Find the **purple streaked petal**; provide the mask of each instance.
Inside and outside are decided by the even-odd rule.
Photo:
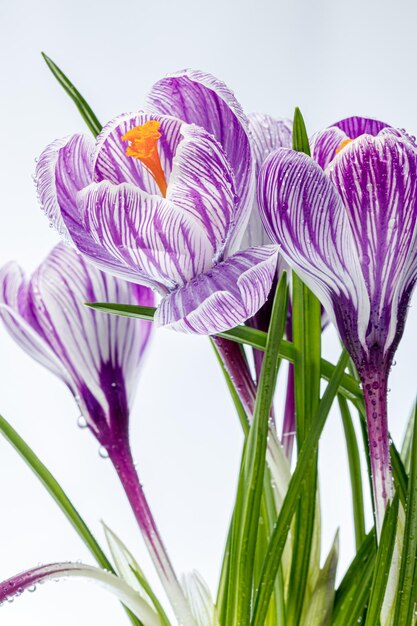
[[[344,341],[354,351],[358,352],[358,340],[365,348],[365,335],[369,319],[369,299],[357,255],[348,219],[340,197],[327,176],[313,159],[304,154],[281,148],[269,157],[262,167],[258,188],[258,197],[262,219],[270,237],[280,245],[280,252],[289,264],[318,297],[337,325]]]
[[[107,182],[92,184],[79,194],[79,201],[86,229],[97,243],[101,245],[115,260],[116,267],[122,262],[132,271],[158,283],[167,291],[184,284],[189,280],[209,268],[212,264],[214,252],[206,233],[194,217],[180,207],[161,197],[150,195],[129,184],[113,185]]]
[[[129,408],[132,404],[142,353],[149,339],[150,323],[138,324],[128,318],[122,318],[106,316],[84,306],[85,301],[117,301],[133,304],[136,300],[129,284],[101,272],[88,263],[70,247],[60,243],[33,275],[30,282],[27,298],[28,320],[31,325],[50,347],[65,368],[71,381],[71,388],[75,391],[87,420],[98,437],[102,437],[104,431],[126,430]],[[147,302],[153,301],[146,287],[142,287],[142,294]]]
[[[202,128],[194,125],[183,124],[181,132],[183,138],[179,145],[175,156],[171,178],[167,192],[167,200],[191,215],[206,233],[214,252],[213,262],[217,261],[223,253],[226,241],[235,217],[235,183],[232,170],[219,143]]]
[[[223,262],[216,265],[208,272],[199,276],[184,287],[177,289],[162,300],[156,312],[155,321],[158,326],[166,326],[186,333],[213,334],[232,328],[255,314],[267,299],[277,267],[277,248],[273,246],[264,246],[237,253]]]
[[[124,114],[112,120],[104,127],[97,140],[94,159],[93,178],[95,182],[106,180],[114,184],[129,183],[136,185],[141,189],[151,194],[160,195],[160,190],[153,177],[139,159],[126,156],[127,141],[122,140],[122,136],[135,127],[140,126],[151,120],[156,120],[160,122],[160,130],[161,136],[157,143],[157,147],[161,163],[167,182],[169,182],[172,166],[172,162],[180,139],[181,123],[178,119],[168,116],[152,115],[142,112],[132,114]]]
[[[263,113],[253,113],[248,115],[249,127],[252,143],[253,152],[255,159],[257,173],[264,160],[268,157],[270,153],[282,147],[290,148],[292,144],[292,121],[285,119],[278,119]]]
[[[398,307],[405,291],[409,290],[414,281],[417,268],[416,238],[417,234],[417,150],[407,138],[390,132],[383,132],[376,137],[365,135],[347,145],[329,167],[329,176],[341,196],[350,223],[371,303],[371,320],[367,340],[370,345],[380,344],[385,352],[394,339],[398,324]]]
[[[290,121],[282,119],[276,119],[269,115],[261,113],[253,113],[248,116],[252,147],[255,160],[256,175],[258,178],[260,167],[269,154],[281,147],[291,147],[292,137],[292,125]],[[241,242],[241,249],[262,245],[267,245],[271,244],[271,240],[267,234],[260,218],[258,204],[255,196],[253,203],[250,217]]]
[[[103,247],[92,238],[84,229],[76,201],[77,193],[92,181],[92,166],[94,147],[94,141],[85,135],[75,135],[71,137],[55,141],[44,150],[39,159],[36,170],[36,178],[38,193],[42,208],[50,221],[63,237],[74,244],[79,251],[87,258],[95,263],[100,269],[107,270],[111,269],[114,273],[132,280],[135,276],[134,272],[108,255]]]
[[[186,122],[195,124],[202,127],[219,141],[234,172],[239,200],[239,209],[232,238],[228,245],[229,254],[237,248],[247,222],[254,192],[253,165],[247,119],[233,93],[225,84],[209,74],[193,70],[184,70],[161,79],[153,87],[146,101],[145,109],[151,113],[172,115]]]
[[[344,131],[337,127],[334,126],[315,133],[310,140],[311,155],[318,164],[324,169],[329,165],[336,155],[336,151],[340,148],[341,144],[347,139],[347,137]]]
[[[56,140],[42,152],[36,167],[36,177],[38,194],[43,210],[50,221],[61,235],[68,238],[68,233],[63,216],[77,220],[76,193],[92,181],[92,163],[94,148],[94,140],[87,136],[79,134],[74,136]]]
[[[155,612],[145,600],[131,587],[122,579],[100,568],[82,564],[66,562],[64,563],[54,563],[34,568],[21,573],[0,583],[0,605],[6,601],[18,596],[26,590],[50,580],[57,580],[63,578],[81,578],[96,583],[112,593],[141,620],[149,626],[161,626],[159,618]]]
[[[346,118],[335,123],[332,126],[336,127],[342,130],[350,139],[354,139],[364,134],[368,134],[375,136],[383,129],[390,125],[375,119],[357,116],[351,116],[353,117]]]
[[[16,263],[12,262],[4,266],[0,271],[0,316],[9,334],[26,353],[51,371],[69,385],[70,380],[65,369],[46,341],[33,329],[28,320],[27,303],[28,283],[22,270]]]

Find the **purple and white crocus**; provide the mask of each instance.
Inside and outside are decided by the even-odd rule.
[[[233,94],[224,84],[208,74],[187,70],[160,80],[151,90],[143,111],[118,117],[110,122],[95,141],[88,136],[78,135],[54,142],[41,154],[36,173],[39,197],[44,210],[53,225],[89,260],[100,268],[134,282],[152,286],[162,297],[155,318],[156,324],[191,333],[212,334],[230,328],[252,316],[264,303],[271,288],[277,261],[276,247],[258,245],[240,251],[241,241],[251,212],[254,193],[254,167],[247,120]]]
[[[148,549],[169,597],[177,608],[182,621],[189,612],[184,596],[166,552],[136,472],[129,444],[129,415],[137,385],[139,372],[150,336],[152,323],[144,321],[106,315],[92,310],[83,304],[87,301],[105,300],[150,306],[154,304],[154,293],[147,287],[131,284],[102,272],[88,262],[72,247],[62,243],[57,245],[28,280],[17,263],[9,263],[0,270],[0,315],[8,332],[25,351],[60,378],[69,388],[76,400],[86,424],[114,465],[136,517]],[[64,568],[58,564],[52,571],[58,570],[64,575]],[[184,620],[192,625],[192,619]]]
[[[280,253],[318,297],[335,324],[358,370],[363,386],[367,417],[378,529],[380,530],[386,504],[393,496],[387,421],[387,381],[394,354],[403,332],[408,305],[417,276],[417,148],[414,140],[403,131],[394,129],[374,120],[356,117],[347,119],[316,135],[312,143],[313,158],[287,149],[280,149],[269,157],[263,165],[258,187],[258,197],[264,224],[271,238],[280,245]]]

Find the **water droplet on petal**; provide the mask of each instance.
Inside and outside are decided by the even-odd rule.
[[[79,428],[84,429],[88,426],[87,422],[84,416],[82,415],[80,415],[77,420],[77,424]]]
[[[109,457],[109,455],[108,451],[104,446],[100,446],[99,449],[99,456],[104,459]]]

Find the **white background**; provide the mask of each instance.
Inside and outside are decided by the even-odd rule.
[[[222,78],[234,89],[246,112],[258,110],[289,118],[295,105],[301,106],[310,132],[350,114],[374,116],[417,133],[417,105],[415,11],[412,2],[328,1],[239,0],[113,1],[0,1],[0,66],[1,104],[0,167],[0,263],[15,259],[31,272],[57,240],[38,207],[31,177],[35,158],[47,143],[58,137],[86,130],[73,105],[52,78],[39,54],[44,49],[69,75],[104,122],[121,112],[139,109],[149,86],[165,73],[188,66],[207,70]],[[158,330],[144,366],[132,419],[132,443],[140,473],[161,531],[178,572],[198,568],[215,592],[224,538],[233,499],[241,442],[239,428],[208,341]],[[76,428],[77,408],[63,385],[18,349],[1,328],[0,333],[0,411],[16,427],[55,474],[101,540],[100,517],[124,539],[148,572],[152,571],[130,511],[108,461],[100,460],[92,436]],[[23,462],[5,441],[0,440],[0,580],[39,562],[80,559],[93,562],[75,533]],[[52,583],[3,607],[0,616],[3,626],[102,625],[128,624],[116,601],[95,586],[70,581],[57,585]],[[324,545],[327,551],[337,526],[341,527],[341,573],[352,556],[353,542],[346,457],[338,414],[334,411],[322,439],[320,462]],[[399,443],[416,387],[417,312],[413,307],[391,378],[390,423],[395,440]],[[326,354],[335,359],[339,350],[335,333],[326,332]]]

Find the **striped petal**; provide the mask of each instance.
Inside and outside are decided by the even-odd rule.
[[[253,152],[255,160],[255,165],[256,175],[258,178],[260,168],[265,159],[274,151],[282,147],[291,147],[292,139],[292,125],[290,121],[282,119],[276,119],[269,115],[261,113],[253,113],[248,116]],[[241,249],[261,245],[269,245],[271,241],[267,234],[260,218],[258,204],[255,196],[252,208],[250,218],[243,237],[241,245]]]
[[[262,167],[258,188],[258,198],[265,227],[270,237],[280,245],[280,252],[288,263],[300,276],[318,297],[337,325],[344,341],[353,353],[358,353],[358,341],[365,348],[365,336],[369,318],[369,300],[348,219],[340,197],[328,178],[317,163],[304,154],[281,148],[269,157]]]
[[[22,270],[18,264],[12,262],[5,265],[0,271],[0,316],[9,334],[19,346],[33,358],[51,371],[69,385],[70,379],[65,368],[47,343],[30,324],[33,318],[28,307],[28,283]]]
[[[182,285],[211,266],[214,252],[205,232],[194,217],[170,201],[161,197],[150,195],[129,184],[113,185],[106,182],[92,184],[79,194],[79,201],[86,229],[91,235],[115,260],[115,264],[123,263],[134,272],[160,284],[166,293],[178,285]]]
[[[248,115],[249,127],[257,172],[266,158],[274,151],[281,147],[291,148],[292,143],[292,124],[290,120],[275,118],[267,114],[261,113],[253,113]]]
[[[214,138],[199,126],[183,124],[181,132],[183,138],[178,147],[174,160],[172,175],[167,192],[167,199],[193,217],[205,233],[214,251],[213,262],[217,261],[223,253],[226,241],[235,217],[236,208],[235,201],[236,195],[234,177],[222,148]]]
[[[277,267],[277,250],[275,246],[264,246],[237,253],[223,262],[216,265],[208,272],[199,276],[184,287],[177,289],[163,299],[156,312],[155,321],[158,326],[166,326],[186,333],[213,334],[232,328],[255,314],[267,299]]]
[[[101,269],[106,270],[111,269],[114,273],[131,278],[135,275],[122,264],[117,264],[99,243],[95,241],[84,229],[76,199],[78,192],[92,182],[93,162],[95,144],[93,140],[83,135],[75,135],[68,138],[58,140],[49,145],[42,153],[37,164],[36,173],[36,181],[38,193],[42,208],[51,223],[64,239],[73,243],[84,256],[93,261]]]
[[[368,330],[368,344],[373,346],[377,344],[387,350],[393,341],[398,327],[404,325],[399,320],[398,308],[406,291],[408,300],[410,290],[416,278],[417,264],[416,238],[417,234],[417,148],[413,146],[408,137],[387,128],[375,137],[367,134],[347,145],[329,167],[329,175],[344,203],[354,238],[371,303],[371,324]]]
[[[337,122],[332,125],[342,130],[350,139],[354,139],[364,134],[368,134],[375,136],[384,128],[389,127],[386,123],[370,118],[357,116],[353,116]]]
[[[10,269],[5,275],[2,285],[3,298],[8,307],[2,316],[9,331],[23,348],[66,382],[75,396],[90,427],[101,442],[112,433],[126,434],[128,414],[133,398],[142,355],[149,338],[151,327],[150,323],[136,321],[132,319],[106,316],[84,306],[85,301],[116,301],[134,304],[140,299],[143,305],[152,305],[154,301],[151,291],[144,287],[133,291],[130,285],[101,272],[88,263],[70,247],[59,243],[35,272],[24,290],[20,289],[17,300],[8,295],[8,283],[11,277]],[[34,352],[33,344],[27,340],[28,327],[48,358]]]
[[[311,155],[318,164],[324,169],[328,166],[335,157],[339,149],[348,138],[345,132],[341,129],[335,126],[316,132],[310,140],[310,145]]]
[[[132,588],[124,581],[113,574],[92,566],[82,564],[66,562],[67,563],[55,563],[38,567],[28,570],[0,583],[0,606],[6,601],[10,601],[21,594],[26,590],[30,589],[49,580],[55,580],[71,578],[81,578],[98,584],[112,593],[143,622],[144,626],[162,626],[161,620],[156,613],[146,601]]]
[[[168,182],[171,174],[173,159],[180,139],[181,123],[178,119],[168,116],[152,115],[142,112],[132,114],[124,114],[112,120],[104,127],[97,140],[94,157],[93,176],[95,182],[106,180],[114,184],[129,183],[136,185],[141,189],[151,194],[161,195],[161,193],[153,177],[139,159],[126,156],[127,143],[122,138],[127,132],[152,120],[159,121],[161,136],[157,143],[157,148],[162,168],[165,174],[166,181]]]
[[[232,238],[228,244],[228,254],[238,247],[248,219],[254,191],[254,174],[247,119],[233,93],[225,84],[209,74],[192,70],[184,70],[161,79],[153,87],[146,101],[145,109],[152,114],[172,115],[186,122],[195,124],[202,127],[216,138],[221,145],[234,172],[239,200],[239,209]]]

